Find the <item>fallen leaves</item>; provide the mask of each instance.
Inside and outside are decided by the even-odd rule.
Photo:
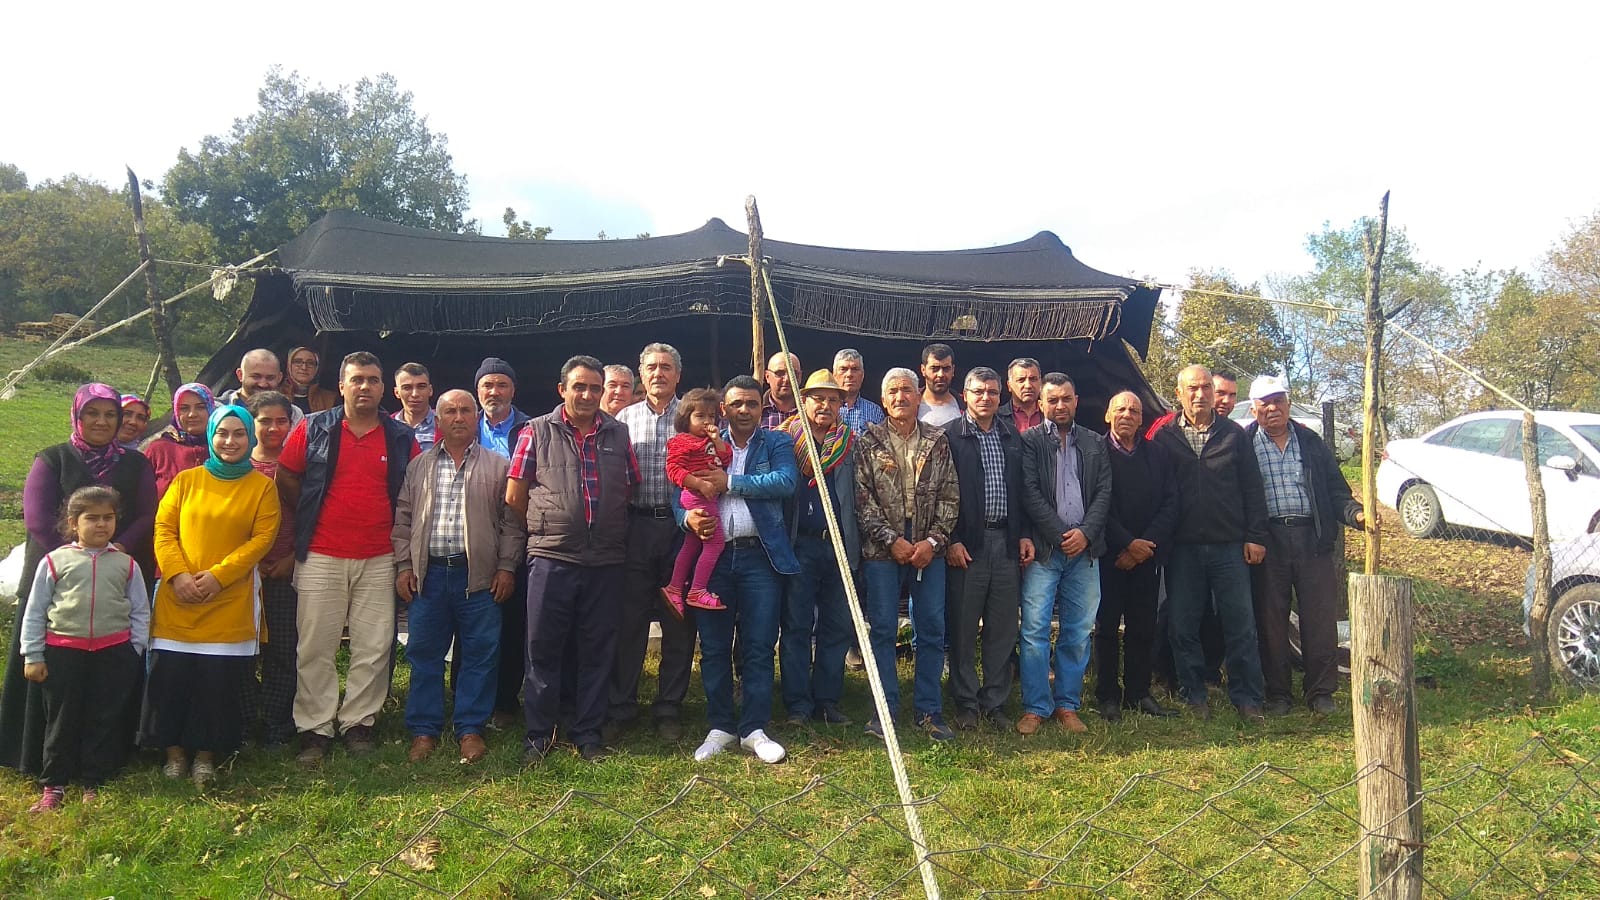
[[[434,871],[437,867],[436,855],[442,851],[442,843],[438,838],[430,836],[417,841],[400,853],[398,859],[415,871]]]

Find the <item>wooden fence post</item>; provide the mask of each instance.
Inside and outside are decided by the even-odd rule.
[[[1525,411],[1522,420],[1522,451],[1532,516],[1532,528],[1534,587],[1533,602],[1529,611],[1530,655],[1532,666],[1532,690],[1536,697],[1547,697],[1551,687],[1551,661],[1549,656],[1548,615],[1552,583],[1552,563],[1545,492],[1539,465],[1534,413]]]
[[[164,373],[168,386],[168,393],[174,393],[183,382],[177,362],[171,331],[163,304],[159,301],[144,218],[140,183],[130,166],[127,171],[137,243],[140,258],[145,267],[147,300],[151,313],[151,324],[157,346],[158,364]]]
[[[1423,826],[1420,802],[1420,767],[1414,688],[1411,583],[1408,579],[1377,575],[1351,575],[1349,581],[1352,621],[1352,701],[1357,772],[1363,773],[1358,790],[1361,845],[1358,855],[1360,896],[1400,900],[1420,899],[1422,888]]]

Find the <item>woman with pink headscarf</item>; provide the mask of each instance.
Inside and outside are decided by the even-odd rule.
[[[114,542],[135,559],[146,573],[154,570],[153,532],[157,502],[156,481],[149,461],[138,451],[127,450],[116,442],[122,416],[120,395],[108,385],[93,383],[80,387],[73,398],[70,440],[39,451],[24,484],[23,517],[28,534],[10,655],[0,696],[0,763],[27,775],[37,775],[42,765],[45,720],[41,685],[24,680],[19,638],[36,569],[44,555],[67,541],[58,529],[65,500],[79,488],[96,484],[112,486],[119,494]],[[130,721],[127,735],[132,738],[135,724]]]
[[[151,416],[150,405],[137,394],[123,394],[119,400],[123,413],[122,422],[116,440],[125,450],[137,450],[144,437],[144,432]]]
[[[209,388],[198,383],[186,383],[173,392],[172,423],[145,443],[141,449],[154,470],[158,497],[163,496],[171,482],[180,472],[203,464],[209,458],[209,448],[206,438],[207,422],[217,404]]]

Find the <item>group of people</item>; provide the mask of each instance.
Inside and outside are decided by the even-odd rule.
[[[407,621],[405,720],[413,763],[435,754],[448,730],[464,763],[484,757],[488,732],[520,726],[524,762],[542,762],[561,734],[594,761],[646,717],[639,689],[653,622],[660,623],[660,662],[648,718],[662,741],[678,741],[697,642],[709,730],[693,754],[700,761],[739,747],[772,764],[787,753],[769,734],[776,677],[788,725],[851,723],[842,694],[854,637],[845,583],[859,588],[871,653],[892,715],[901,709],[895,647],[904,602],[914,631],[910,723],[936,741],[979,726],[1033,735],[1049,721],[1078,733],[1093,634],[1099,715],[1177,715],[1151,696],[1152,673],[1163,667],[1194,714],[1209,717],[1208,677],[1222,656],[1228,697],[1247,720],[1291,709],[1287,615],[1298,605],[1306,671],[1302,695],[1313,711],[1330,713],[1337,680],[1334,540],[1340,523],[1360,527],[1363,515],[1322,439],[1291,420],[1284,382],[1259,377],[1248,392],[1256,420],[1245,428],[1228,418],[1237,382],[1194,365],[1178,375],[1176,411],[1146,428],[1140,396],[1128,390],[1109,398],[1104,436],[1078,423],[1074,380],[1022,357],[1000,372],[979,365],[956,384],[955,352],[945,343],[925,346],[918,370],[890,368],[869,400],[862,354],[848,348],[807,376],[795,355],[774,355],[761,382],[747,375],[679,397],[683,358],[672,345],[649,343],[634,370],[579,354],[560,366],[555,409],[532,417],[516,408],[518,374],[504,359],[483,359],[471,389],[435,393],[427,367],[411,361],[392,374],[397,413],[380,409],[390,386],[375,355],[351,352],[339,365],[337,395],[318,386],[316,352],[253,350],[239,362],[239,388],[215,398],[203,384],[185,384],[173,396],[172,425],[140,444],[150,407],[103,384],[84,385],[73,401],[71,439],[39,453],[23,494],[29,538],[22,599],[0,704],[0,763],[40,778],[39,810],[59,807],[69,782],[91,797],[137,742],[165,752],[164,774],[205,784],[253,731],[268,746],[296,741],[301,765],[320,766],[337,737],[350,754],[368,754],[396,661],[397,608]],[[345,635],[350,655],[342,694],[335,658]],[[1021,717],[1007,717],[1014,679],[1020,681]],[[874,707],[864,729],[881,738],[884,727]],[[1220,633],[1220,654],[1206,652],[1208,628]]]

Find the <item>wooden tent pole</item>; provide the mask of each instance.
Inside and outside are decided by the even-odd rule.
[[[756,198],[753,194],[747,196],[745,204],[748,223],[751,297],[752,357],[752,373],[759,383],[763,379],[766,360],[763,317],[764,301],[762,280],[763,236]]]
[[[183,382],[178,366],[170,329],[163,304],[159,301],[153,269],[150,264],[151,256],[144,218],[140,185],[131,167],[127,167],[127,172],[140,260],[144,265],[148,304],[151,311],[151,323],[157,345],[158,361],[164,373],[170,392],[175,392]]]

